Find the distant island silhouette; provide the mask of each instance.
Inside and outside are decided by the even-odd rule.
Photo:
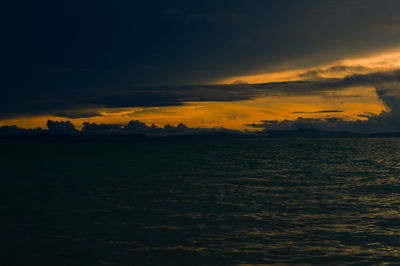
[[[141,127],[127,129],[119,126],[111,125],[91,125],[92,130],[76,130],[70,122],[57,122],[51,121],[48,125],[48,129],[43,129],[39,128],[33,129],[25,129],[14,126],[4,126],[0,127],[0,141],[17,140],[114,140],[119,141],[128,140],[153,139],[188,139],[243,138],[255,138],[282,139],[286,138],[290,139],[301,138],[395,138],[400,137],[400,132],[366,133],[360,133],[341,131],[330,131],[308,128],[304,128],[289,130],[275,130],[249,131],[245,132],[220,128],[209,129],[199,128],[189,128],[182,124],[176,126],[167,126],[163,128],[154,127],[149,127],[138,121],[130,122],[131,126],[134,124]]]

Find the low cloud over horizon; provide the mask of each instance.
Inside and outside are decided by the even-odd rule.
[[[106,124],[99,124],[87,122],[83,122],[81,129],[79,131],[74,124],[69,121],[58,121],[48,120],[46,125],[48,129],[36,128],[25,129],[15,126],[17,125],[5,126],[0,126],[0,135],[8,135],[12,136],[25,135],[92,135],[137,134],[141,134],[151,136],[179,135],[198,134],[232,133],[241,133],[240,131],[227,129],[221,127],[217,128],[191,128],[183,124],[182,123],[176,126],[166,125],[162,127],[158,127],[153,124],[149,126],[142,122],[137,120],[130,120],[126,125]]]
[[[384,112],[379,115],[363,116],[359,118],[369,118],[349,121],[339,118],[332,117],[328,118],[306,118],[300,117],[294,120],[285,120],[281,121],[273,120],[264,120],[259,123],[247,124],[247,126],[254,129],[244,131],[228,129],[222,127],[208,128],[199,128],[189,127],[182,123],[175,126],[168,124],[160,127],[153,124],[149,125],[137,120],[132,120],[125,124],[100,124],[87,122],[83,122],[82,126],[78,126],[69,121],[58,121],[48,120],[46,124],[46,130],[40,127],[27,129],[12,125],[0,126],[0,135],[8,135],[12,136],[25,135],[119,135],[140,134],[150,136],[168,136],[198,134],[218,134],[222,133],[227,134],[251,134],[256,133],[261,134],[276,131],[292,131],[304,129],[309,129],[333,132],[349,132],[362,134],[385,133],[400,133],[400,116]],[[337,112],[337,110],[323,110],[322,113],[333,112]]]

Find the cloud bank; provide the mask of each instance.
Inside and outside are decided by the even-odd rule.
[[[192,128],[188,127],[182,123],[176,126],[166,125],[163,127],[158,127],[153,124],[149,127],[144,123],[137,120],[131,120],[125,125],[97,124],[96,123],[84,122],[82,128],[79,132],[70,121],[59,121],[47,120],[47,129],[38,128],[32,129],[28,129],[20,128],[14,125],[12,126],[0,126],[0,135],[9,135],[13,136],[20,135],[130,135],[141,134],[151,136],[185,135],[198,134],[216,134],[220,133],[231,134],[240,134],[240,131],[227,129],[221,127],[215,128]]]
[[[328,118],[304,118],[300,117],[294,120],[273,121],[269,120],[262,121],[259,123],[247,124],[249,126],[262,131],[262,132],[286,130],[313,129],[328,131],[339,132],[370,133],[381,133],[400,132],[400,117],[399,113],[383,112],[379,115],[373,116],[374,115],[368,116],[363,115],[359,116],[368,119],[358,119],[354,121],[349,121],[339,118],[332,117]]]

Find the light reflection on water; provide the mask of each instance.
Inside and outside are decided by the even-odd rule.
[[[0,143],[3,152],[2,167],[5,178],[1,180],[0,216],[5,217],[0,223],[4,231],[3,236],[8,262],[40,261],[45,264],[73,265],[120,264],[124,265],[229,264],[351,264],[389,262],[398,262],[400,253],[400,181],[400,140],[393,139],[259,140],[225,140],[136,141],[97,143]]]

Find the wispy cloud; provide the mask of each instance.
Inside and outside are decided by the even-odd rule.
[[[313,114],[317,114],[332,113],[341,113],[345,111],[339,110],[319,110],[321,111],[305,112],[300,111],[292,112],[294,114],[305,114],[309,113]]]

